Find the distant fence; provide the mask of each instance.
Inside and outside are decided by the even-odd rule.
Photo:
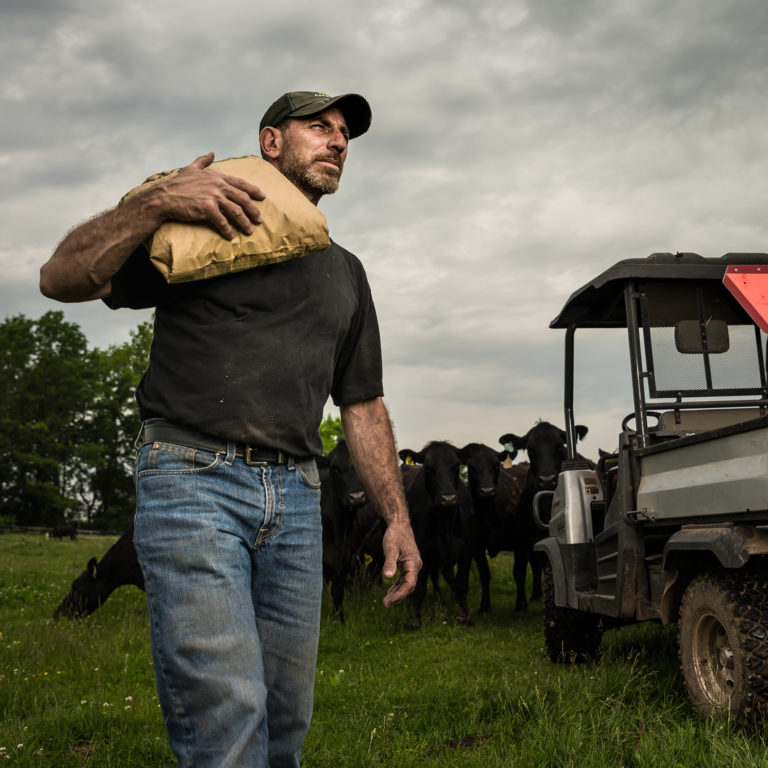
[[[8,526],[6,527],[0,527],[0,535],[8,533],[21,533],[38,534],[43,535],[52,529],[52,527],[36,527],[14,526]],[[77,536],[118,536],[122,535],[123,531],[106,531],[77,528],[76,533]]]

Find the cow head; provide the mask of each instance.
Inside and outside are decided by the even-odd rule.
[[[407,449],[403,449],[398,452],[398,456],[406,463],[411,462],[422,465],[424,476],[425,486],[434,506],[438,508],[455,508],[459,502],[460,467],[462,463],[456,448],[447,442],[434,441],[430,443],[418,452]]]
[[[85,570],[73,581],[70,591],[57,608],[53,617],[57,619],[63,616],[71,618],[89,615],[97,609],[102,601],[102,597],[97,576],[97,557],[92,557],[88,562]]]
[[[536,490],[553,490],[556,485],[562,462],[566,457],[566,433],[562,430],[547,422],[539,422],[525,435],[521,437],[511,433],[503,435],[499,438],[499,442],[506,446],[510,445],[517,450],[523,450],[527,452],[530,464],[529,481],[534,483]],[[575,428],[577,439],[583,439],[588,431],[587,427],[578,424]]]
[[[318,466],[325,468],[329,471],[332,490],[341,505],[348,509],[355,509],[367,503],[368,499],[365,489],[357,474],[349,452],[349,448],[345,441],[341,440],[330,453],[318,460]]]
[[[459,450],[458,454],[461,461],[467,468],[468,478],[470,489],[475,500],[490,499],[496,496],[499,472],[501,464],[510,454],[506,450],[498,452],[485,445],[478,443],[469,443]],[[511,458],[517,453],[516,449]]]

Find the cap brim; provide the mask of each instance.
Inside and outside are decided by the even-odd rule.
[[[350,140],[366,133],[371,124],[372,116],[371,109],[366,99],[358,94],[345,94],[336,97],[326,102],[320,107],[314,104],[294,110],[289,117],[305,117],[318,114],[333,106],[338,107],[344,115],[350,134]]]

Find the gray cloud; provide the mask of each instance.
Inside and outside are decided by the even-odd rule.
[[[766,251],[766,84],[768,53],[763,43],[768,6],[758,0],[703,5],[694,1],[538,2],[531,0],[383,0],[374,6],[343,0],[332,5],[289,2],[258,9],[241,0],[100,4],[87,0],[13,0],[0,7],[0,62],[6,75],[0,89],[0,225],[0,300],[5,314],[37,315],[56,305],[37,294],[38,267],[69,228],[108,206],[154,171],[182,165],[210,149],[222,157],[256,152],[256,127],[263,110],[281,92],[295,88],[364,92],[374,107],[372,132],[353,142],[341,191],[321,203],[335,239],[362,257],[370,276],[384,336],[386,390],[400,442],[414,448],[433,438],[494,441],[505,431],[524,432],[540,417],[562,424],[562,334],[547,327],[571,292],[615,261],[659,251],[691,250],[713,257],[728,251]],[[602,353],[578,374],[577,420],[590,426],[587,453],[614,445],[619,419],[632,407],[622,341],[597,343]],[[109,311],[98,304],[62,307],[99,346],[122,340],[144,315]]]

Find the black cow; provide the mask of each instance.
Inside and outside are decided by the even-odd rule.
[[[95,557],[90,559],[85,570],[73,582],[69,593],[57,608],[54,614],[55,619],[65,616],[71,618],[87,616],[99,608],[115,589],[123,585],[132,584],[144,590],[144,583],[133,542],[134,525],[132,524],[105,554],[99,562]]]
[[[383,556],[382,541],[385,525],[371,503],[353,465],[346,442],[342,440],[328,455],[317,459],[321,480],[321,505],[323,532],[323,571],[326,582],[330,583],[332,600],[337,614],[343,623],[344,618],[342,605],[345,588],[354,574],[361,570],[370,577],[375,576],[383,567]]]
[[[414,535],[423,563],[411,601],[413,615],[408,626],[415,628],[421,627],[421,608],[426,592],[427,579],[430,578],[439,597],[438,580],[440,572],[452,588],[460,609],[460,620],[464,623],[471,623],[467,600],[469,572],[474,551],[475,521],[470,492],[460,478],[461,460],[455,447],[445,442],[431,442],[418,453],[409,449],[399,450],[399,457],[406,462],[412,461],[418,465],[415,470],[408,469],[404,476],[405,488]]]
[[[490,584],[491,576],[486,555],[495,556],[501,550],[512,550],[513,544],[509,537],[524,487],[524,478],[521,482],[519,470],[511,471],[502,466],[506,458],[513,459],[518,451],[510,453],[506,450],[498,452],[483,444],[470,442],[459,451],[459,457],[466,467],[476,520],[476,533],[474,559],[478,569],[482,593],[480,613],[490,612]]]
[[[534,556],[533,546],[544,534],[533,520],[533,499],[536,493],[542,490],[555,490],[562,462],[566,457],[566,433],[548,422],[539,422],[525,435],[521,437],[511,433],[499,437],[500,444],[513,446],[517,450],[527,450],[530,466],[512,536],[514,557],[513,573],[517,589],[516,610],[526,610],[528,603],[525,590],[525,580],[529,561],[533,572],[532,600],[540,600],[542,595],[541,575],[542,567],[540,558]],[[575,427],[577,439],[583,439],[589,429],[580,425]]]
[[[59,526],[49,529],[45,533],[45,537],[48,539],[52,539],[63,540],[66,536],[73,540],[76,540],[77,529],[75,525],[67,525],[63,526]]]

